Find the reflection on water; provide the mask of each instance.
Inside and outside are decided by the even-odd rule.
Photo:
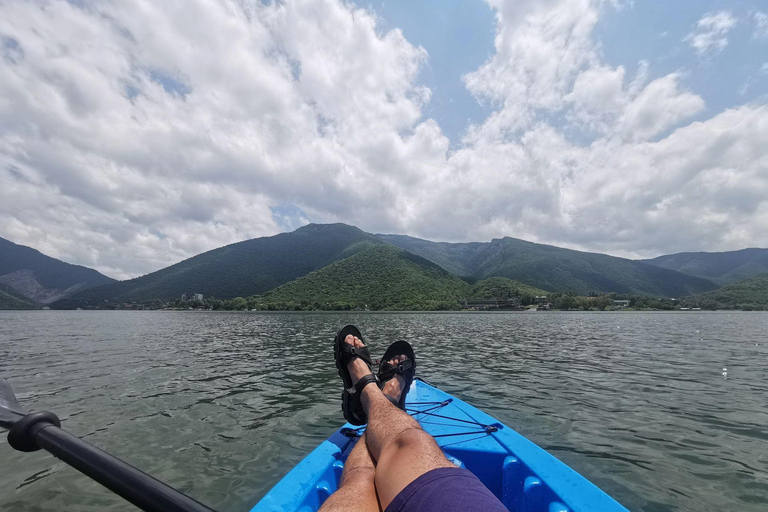
[[[765,511],[768,507],[768,343],[768,313],[585,313],[413,314],[335,313],[303,314],[163,312],[0,312],[0,374],[12,382],[23,405],[57,412],[68,429],[222,511],[247,511],[282,475],[341,424],[340,385],[332,359],[331,341],[338,327],[350,322],[360,326],[376,357],[395,339],[406,338],[417,349],[421,377],[486,411],[556,455],[634,511],[709,510]],[[0,511],[69,511],[134,510],[122,501],[46,453],[22,454],[11,450],[2,437],[0,455],[6,469],[0,476]]]

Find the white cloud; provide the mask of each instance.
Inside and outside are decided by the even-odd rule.
[[[673,73],[653,81],[640,91],[626,106],[618,122],[617,130],[632,138],[639,140],[646,140],[673,126],[677,123],[701,111],[704,107],[704,101],[698,95],[678,90],[679,75]]]
[[[717,53],[723,50],[728,44],[727,34],[736,25],[736,19],[728,11],[719,11],[721,12],[707,14],[699,20],[694,31],[689,34],[685,39],[696,52],[700,56]]]
[[[573,103],[572,118],[594,131],[637,140],[647,140],[687,118],[701,111],[704,107],[704,101],[697,95],[679,90],[679,75],[675,73],[656,79],[646,85],[647,63],[641,63],[637,77],[628,86],[624,85],[625,68],[594,67],[586,69],[577,76],[573,85],[573,90],[567,98]]]
[[[768,38],[768,14],[758,11],[753,14],[755,24],[754,37],[757,38]]]
[[[436,121],[422,117],[431,92],[417,84],[419,70],[429,58],[425,51],[409,43],[400,31],[381,32],[372,14],[337,0],[292,0],[280,3],[183,1],[100,2],[80,8],[64,1],[12,1],[0,4],[0,235],[121,278],[144,273],[223,244],[276,232],[305,219],[349,222],[371,231],[399,232],[445,240],[480,240],[503,235],[623,255],[647,255],[684,250],[716,250],[768,244],[767,107],[753,103],[685,126],[686,120],[704,110],[703,98],[682,88],[680,72],[657,77],[645,60],[631,78],[624,67],[605,64],[592,32],[603,8],[614,8],[597,0],[487,0],[497,12],[496,54],[464,79],[472,94],[495,107],[486,121],[470,128],[461,148],[453,151]],[[572,132],[590,134],[590,144],[573,142]]]
[[[465,76],[465,82],[469,90],[480,98],[489,100],[500,107],[488,121],[470,132],[470,140],[480,137],[497,136],[512,130],[524,129],[533,122],[536,109],[556,110],[561,107],[576,74],[587,65],[597,61],[594,43],[589,35],[599,17],[590,0],[558,1],[554,0],[514,2],[502,0],[488,0],[489,5],[497,10],[498,31],[495,41],[496,54],[476,71]]]
[[[413,84],[426,52],[409,44],[398,30],[378,35],[373,15],[333,0],[299,1],[284,4],[185,2],[96,3],[80,8],[62,1],[42,2],[10,1],[0,6],[0,30],[4,50],[0,68],[0,137],[2,218],[6,236],[47,250],[50,254],[94,266],[120,277],[146,272],[206,249],[279,230],[269,208],[300,197],[304,209],[331,216],[395,194],[401,180],[420,170],[401,161],[424,148],[415,136],[400,136],[414,129],[430,92]],[[379,187],[369,186],[379,172],[398,173],[391,186],[378,178]],[[188,93],[164,90],[163,79],[172,76]],[[50,211],[41,212],[37,199],[48,202]]]

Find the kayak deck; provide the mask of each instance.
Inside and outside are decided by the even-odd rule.
[[[473,472],[501,501],[512,512],[574,512],[599,511],[612,512],[627,511],[624,507],[579,474],[541,448],[490,416],[458,399],[417,379],[413,382],[406,401],[406,410],[419,421],[423,429],[432,435],[452,462]],[[327,497],[336,490],[347,455],[365,427],[354,427],[347,424],[332,435],[298,464],[258,502],[251,512],[273,512],[282,511],[313,512],[318,510]]]

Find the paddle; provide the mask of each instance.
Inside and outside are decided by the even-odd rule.
[[[29,413],[22,408],[15,396],[8,382],[4,379],[0,379],[0,428],[9,429],[8,442],[16,450],[28,452],[43,449],[50,453],[127,500],[146,512],[213,512],[213,510],[128,464],[70,434],[59,428],[61,424],[55,414],[45,411]]]

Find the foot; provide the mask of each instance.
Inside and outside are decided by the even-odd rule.
[[[367,364],[359,358],[355,358],[346,366],[349,372],[352,380],[352,384],[355,384],[364,376],[372,373]],[[352,335],[347,335],[344,342],[356,348],[360,348],[365,346],[362,340]]]
[[[382,392],[396,401],[399,401],[402,393],[405,387],[405,380],[403,376],[398,374],[386,382],[382,388]],[[386,362],[392,365],[396,366],[408,359],[405,355],[399,355]]]

